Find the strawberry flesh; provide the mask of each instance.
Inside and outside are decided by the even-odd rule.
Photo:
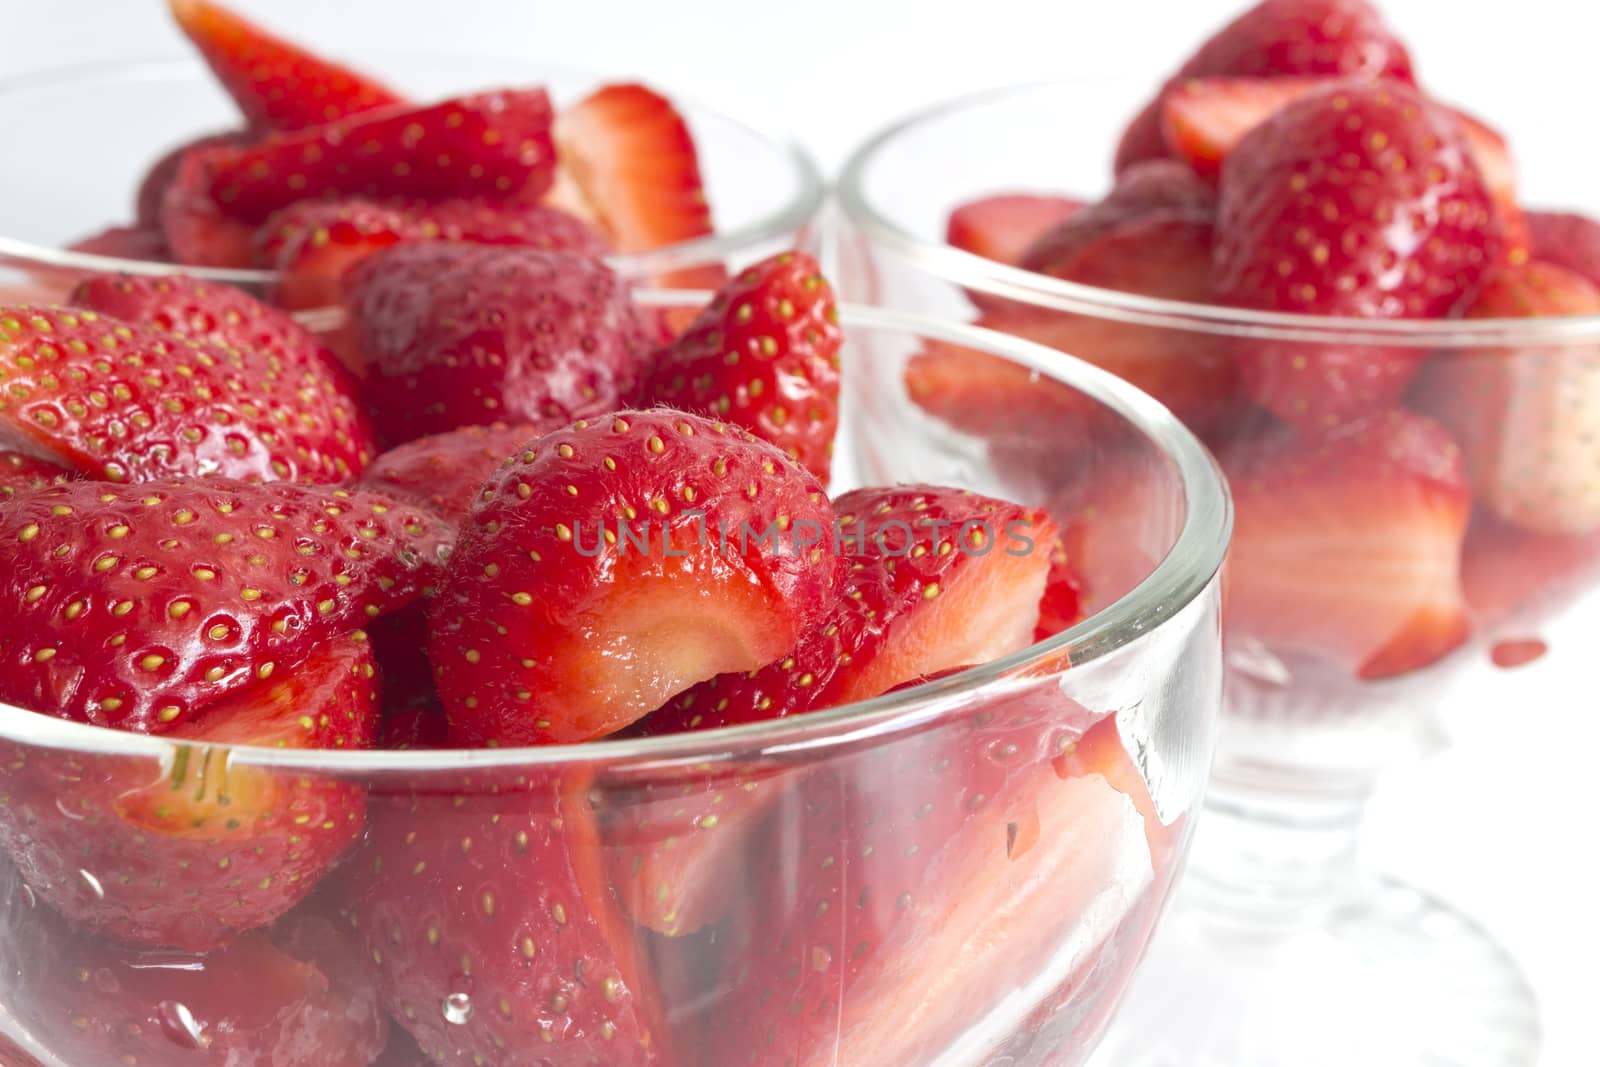
[[[1580,214],[1532,211],[1526,216],[1530,234],[1532,256],[1537,259],[1581,275],[1596,286],[1600,286],[1600,223]]]
[[[1082,201],[1060,196],[1028,194],[1002,194],[964,203],[951,212],[947,225],[946,241],[953,246],[991,260],[1009,265],[1020,265],[1024,252],[1039,237],[1084,207]]]

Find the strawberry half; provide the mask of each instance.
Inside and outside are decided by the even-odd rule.
[[[773,444],[812,473],[825,488],[828,483],[838,422],[840,380],[839,355],[843,340],[834,293],[813,256],[789,251],[754,264],[723,286],[678,339],[658,354],[642,393],[645,400],[732,421]]]
[[[1235,534],[1230,556],[1229,625],[1231,632],[1259,639],[1276,652],[1298,653],[1332,663],[1363,679],[1395,675],[1430,664],[1463,642],[1469,629],[1459,578],[1462,545],[1472,508],[1459,447],[1436,422],[1398,409],[1344,426],[1293,447],[1264,446],[1259,453],[1224,457],[1235,499]]]
[[[1444,353],[1432,361],[1412,388],[1412,403],[1451,430],[1461,444],[1466,469],[1481,504],[1515,525],[1538,533],[1582,535],[1600,530],[1600,346],[1579,344],[1564,346],[1546,344],[1520,349],[1473,349]],[[1579,274],[1535,261],[1505,268],[1486,285],[1466,313],[1468,318],[1503,319],[1573,315],[1600,315],[1600,290]]]
[[[311,53],[301,47],[273,35],[229,9],[208,0],[168,0],[171,13],[186,36],[192,41],[254,129],[292,131],[333,122],[359,113],[403,104],[402,98],[378,82]]]
[[[211,194],[209,167],[213,152],[225,150],[221,147],[201,146],[184,152],[163,192],[159,215],[161,228],[172,257],[178,262],[190,266],[230,268],[247,268],[253,265],[253,224],[226,216]]]
[[[134,482],[178,474],[215,475],[252,480],[340,481],[363,470],[373,449],[346,379],[316,342],[279,313],[230,288],[181,278],[139,279],[98,278],[79,291],[83,298],[144,316],[151,325],[131,324],[96,311],[22,306],[0,307],[0,364],[9,386],[0,400],[0,438],[91,477]]]
[[[9,451],[0,451],[0,505],[19,495],[23,495],[41,490],[53,485],[61,485],[74,478],[73,473],[67,469],[26,454]]]
[[[1251,309],[1377,319],[1446,317],[1464,310],[1501,256],[1501,231],[1490,196],[1456,120],[1406,87],[1382,81],[1333,85],[1292,102],[1252,130],[1224,160],[1212,275],[1216,294],[1224,302]],[[1427,348],[1326,343],[1264,342],[1241,347],[1240,370],[1251,397],[1278,416],[1305,428],[1321,428],[1384,408],[1398,398],[1428,353]]]
[[[1028,194],[1006,194],[988,197],[962,204],[951,212],[947,225],[946,241],[953,246],[994,261],[1010,265],[1019,265],[1026,250],[1036,239],[1084,207],[1082,201],[1060,196]]]
[[[1534,533],[1506,523],[1480,508],[1473,518],[1463,550],[1462,587],[1475,623],[1485,628],[1497,628],[1513,622],[1533,623],[1554,615],[1556,611],[1582,596],[1600,574],[1600,532],[1583,535],[1548,535]]]
[[[756,669],[782,655],[829,610],[840,586],[831,535],[834,512],[814,479],[772,447],[736,427],[668,409],[621,412],[546,435],[497,472],[467,519],[443,590],[434,603],[429,651],[455,742],[478,746],[582,741],[621,729],[695,683],[723,672]]]
[[[464,521],[493,472],[527,444],[566,423],[553,421],[540,424],[523,423],[465,427],[443,434],[417,439],[380,455],[358,483],[365,488],[423,506],[457,526]]]
[[[875,697],[911,680],[1014,653],[1033,642],[1056,528],[1042,512],[979,495],[923,485],[849,492],[836,500],[839,545],[850,546],[842,593],[830,613],[781,658],[755,671],[722,674],[691,689],[642,721],[640,732],[655,735],[769,720]],[[668,935],[691,933],[721,916],[737,883],[728,868],[749,854],[743,843],[797,777],[743,766],[734,773],[686,783],[684,788],[656,787],[654,797],[636,798],[605,818],[614,885],[635,920]]]
[[[426,242],[395,246],[365,260],[347,278],[346,306],[350,317],[349,335],[366,363],[369,393],[383,437],[392,445],[465,426],[505,421],[541,423],[612,411],[631,395],[645,369],[652,331],[633,303],[631,288],[603,263],[559,252],[443,242]]]
[[[251,136],[247,131],[235,130],[201,136],[173,147],[159,157],[151,164],[141,180],[135,198],[137,226],[159,229],[168,191],[177,179],[184,159],[192,150],[221,146],[236,146],[249,143]]]
[[[18,1025],[55,1056],[52,1063],[81,1065],[197,1063],[247,1067],[366,1067],[383,1046],[388,1025],[372,988],[351,980],[325,956],[352,953],[348,936],[326,921],[298,918],[283,933],[249,933],[205,955],[159,948],[129,948],[82,934],[24,897],[3,902],[21,920],[7,955],[8,1012]],[[33,1061],[7,1059],[7,1067],[18,1067]]]
[[[1273,77],[1304,75],[1377,77],[1410,84],[1415,82],[1410,55],[1368,0],[1264,0],[1210,37],[1130,124],[1117,149],[1116,162],[1118,172],[1142,160],[1165,157],[1168,151],[1160,129],[1165,99],[1183,82],[1204,77]]]
[[[1579,274],[1596,286],[1600,286],[1600,223],[1579,214],[1530,211],[1526,216],[1534,258]]]
[[[381,994],[387,1007],[435,1065],[534,1067],[548,1063],[556,1041],[561,1062],[630,1066],[669,1063],[655,991],[643,980],[630,929],[605,888],[585,776],[524,782],[496,797],[482,784],[466,783],[458,795],[374,798],[370,841],[349,868],[350,911],[381,974]]]
[[[171,260],[164,233],[158,228],[139,226],[131,227],[113,226],[74,242],[68,246],[68,250],[93,255],[144,261],[164,262]]]

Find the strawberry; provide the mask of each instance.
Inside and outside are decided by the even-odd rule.
[[[1174,244],[1197,243],[1209,259],[1211,229],[1216,210],[1216,195],[1213,189],[1182,165],[1171,161],[1154,161],[1131,168],[1119,176],[1116,186],[1103,200],[1074,213],[1038,237],[1024,252],[1021,262],[1023,268],[1077,281],[1084,268],[1109,257],[1100,250],[1125,235],[1163,226],[1174,233]],[[1210,285],[1201,283],[1196,298],[1203,300]],[[1098,276],[1087,283],[1106,284]],[[1150,271],[1152,279],[1159,279],[1162,272]],[[1174,290],[1173,297],[1186,298]]]
[[[1096,777],[1062,778],[1054,762],[1092,719],[1048,684],[1004,706],[986,702],[981,712],[953,712],[919,735],[901,736],[841,755],[802,782],[775,845],[755,869],[765,875],[767,889],[748,929],[741,931],[709,1062],[730,1065],[916,1064],[988,1060],[964,1035],[1011,1033],[1036,1001],[1072,980],[1099,941],[1112,933],[1152,877],[1141,821],[1129,798]],[[1018,974],[1034,978],[1026,992],[1018,989]]]
[[[840,545],[852,545],[841,595],[828,616],[780,659],[754,671],[724,674],[698,685],[642,721],[639,733],[658,734],[709,729],[788,716],[875,697],[909,681],[1017,652],[1033,641],[1055,528],[1042,512],[974,494],[924,485],[848,492],[836,501]],[[736,883],[727,868],[749,854],[744,843],[797,777],[743,764],[724,775],[653,789],[649,804],[630,803],[604,821],[614,885],[635,920],[668,935],[691,933],[720,916]]]
[[[1063,530],[1047,543],[1049,569],[1039,603],[1039,618],[1034,635],[1034,641],[1042,641],[1064,631],[1083,619],[1084,576],[1081,569],[1081,564],[1069,551]]]
[[[476,746],[580,741],[620,730],[694,683],[724,672],[756,669],[780,656],[828,611],[838,593],[838,570],[830,536],[834,512],[814,479],[771,446],[730,425],[665,409],[620,412],[545,435],[495,473],[465,523],[443,590],[432,606],[429,651],[455,742]]]
[[[1517,526],[1539,533],[1580,535],[1600,531],[1600,348],[1579,343],[1563,347],[1547,343],[1522,349],[1471,349],[1445,353],[1433,360],[1413,387],[1412,403],[1450,429],[1461,443],[1466,470],[1482,505]],[[1600,315],[1600,289],[1576,273],[1534,261],[1500,271],[1483,289],[1467,311],[1467,318],[1502,319],[1572,315]]]
[[[272,215],[256,234],[258,261],[281,272],[274,298],[283,306],[297,309],[338,305],[342,295],[341,278],[353,265],[374,252],[404,240],[441,240],[529,246],[601,259],[611,251],[608,242],[585,222],[560,210],[536,204],[454,200],[405,205],[352,199],[336,201],[302,201]]]
[[[200,146],[187,150],[179,157],[177,166],[163,192],[159,216],[161,229],[172,257],[184,265],[223,268],[247,268],[253,264],[252,244],[254,229],[250,223],[226,217],[210,192],[209,165],[214,153],[227,150],[219,147]]]
[[[678,339],[659,354],[642,392],[646,401],[709,414],[734,422],[779,447],[827,487],[837,426],[840,383],[839,354],[843,340],[834,293],[813,256],[789,251],[754,264],[723,286]]]
[[[356,114],[403,104],[402,98],[374,80],[315,55],[272,34],[212,0],[168,0],[171,13],[186,36],[192,41],[254,129],[294,131],[333,122]]]
[[[1225,458],[1237,514],[1230,567],[1229,624],[1233,633],[1259,639],[1275,652],[1301,654],[1328,661],[1365,680],[1398,674],[1430,664],[1461,643],[1469,630],[1459,578],[1462,544],[1472,507],[1459,447],[1438,424],[1422,416],[1393,409],[1286,447],[1270,446]]]
[[[340,969],[322,959],[332,952],[349,953],[348,937],[325,920],[297,919],[284,932],[247,934],[205,955],[162,948],[129,948],[77,932],[21,893],[4,903],[20,920],[7,952],[7,1010],[16,1025],[52,1054],[54,1065],[192,1064],[209,1067],[365,1067],[382,1048],[388,1026],[371,987],[344,980]]]
[[[78,481],[17,498],[0,509],[0,595],[11,608],[0,620],[0,701],[66,718],[138,732],[170,733],[201,716],[214,702],[280,670],[290,670],[324,642],[415,601],[439,579],[452,532],[444,523],[378,494],[286,484],[254,485],[209,478],[126,486]]]
[[[1445,317],[1462,311],[1500,258],[1501,231],[1487,190],[1458,124],[1449,113],[1398,84],[1370,82],[1330,86],[1290,103],[1248,133],[1224,161],[1214,255],[1213,285],[1221,301],[1251,309],[1376,319]],[[1398,399],[1428,351],[1421,347],[1264,342],[1241,347],[1240,370],[1251,397],[1282,418],[1308,428],[1329,426],[1382,408]]]
[[[480,93],[418,108],[394,108],[362,114],[247,146],[206,148],[189,153],[199,164],[199,183],[192,187],[181,172],[173,191],[207,196],[225,218],[258,225],[278,210],[303,199],[385,196],[431,199],[480,196],[536,200],[548,189],[554,165],[551,104],[543,88]]]
[[[523,423],[465,427],[443,434],[417,439],[380,455],[359,481],[362,487],[428,508],[453,524],[461,524],[480,495],[486,481],[504,461],[544,434],[565,425],[553,420],[538,424]]]
[[[655,992],[643,979],[630,930],[603,884],[586,777],[576,773],[564,781],[552,773],[495,796],[483,784],[467,783],[456,794],[374,798],[370,841],[348,870],[350,911],[380,972],[382,1000],[433,1064],[468,1066],[484,1062],[503,1067],[538,1067],[553,1061],[630,1067],[668,1062]]]
[[[1532,257],[1581,275],[1596,286],[1600,286],[1600,223],[1577,213],[1527,212],[1526,218],[1530,233]]]
[[[368,258],[346,279],[350,334],[368,366],[368,390],[384,438],[392,445],[478,423],[567,419],[608,411],[632,393],[645,366],[649,333],[632,300],[630,287],[602,263],[558,252],[439,242],[400,245]]]
[[[112,226],[68,245],[69,251],[99,256],[143,261],[166,262],[171,260],[165,237],[159,228],[140,226],[128,227]]]
[[[65,468],[23,453],[0,450],[0,504],[4,504],[14,497],[38,491],[53,485],[64,484],[73,478],[72,472]]]
[[[1600,574],[1600,531],[1583,535],[1537,534],[1506,523],[1480,508],[1473,518],[1463,549],[1462,587],[1474,621],[1482,627],[1500,627],[1512,622],[1538,622],[1580,597]]]
[[[951,212],[947,225],[946,241],[953,246],[994,261],[1010,265],[1019,265],[1024,252],[1035,239],[1086,206],[1078,200],[1054,195],[1008,194],[988,197],[962,204]]]
[[[1116,166],[1118,172],[1142,160],[1168,155],[1160,127],[1166,97],[1187,80],[1209,77],[1275,77],[1301,75],[1368,76],[1414,84],[1411,59],[1404,45],[1394,36],[1376,9],[1366,0],[1264,0],[1209,38],[1130,124],[1117,149]]]
[[[135,197],[136,219],[138,227],[160,228],[164,206],[168,191],[176,180],[184,158],[191,150],[222,146],[235,146],[249,143],[251,136],[246,130],[232,130],[201,136],[171,148],[152,163],[141,180]]]

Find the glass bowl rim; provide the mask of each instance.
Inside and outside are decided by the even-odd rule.
[[[605,261],[620,274],[637,279],[711,261],[722,261],[741,250],[782,236],[817,218],[827,192],[819,164],[796,139],[761,127],[671,88],[661,89],[670,98],[745,131],[782,157],[797,184],[794,195],[773,211],[743,225],[643,252],[608,256]],[[211,281],[243,286],[270,286],[278,277],[277,271],[237,268],[199,267],[70,251],[41,245],[0,234],[0,261],[103,273],[156,275],[180,272]],[[45,66],[0,79],[0,101],[17,92],[35,91],[59,84],[175,79],[180,75],[208,75],[204,61],[194,56],[167,55],[100,63]],[[530,84],[549,77],[593,80],[597,83],[637,80],[610,76],[601,72],[508,55],[370,49],[352,54],[357,65],[363,57],[441,65],[487,63],[522,64],[527,70]]]
[[[1491,318],[1467,320],[1374,319],[1251,310],[1144,296],[1060,279],[996,261],[915,234],[882,212],[866,193],[867,173],[879,156],[903,136],[950,115],[1039,92],[1089,88],[1111,79],[1069,78],[1030,81],[958,95],[905,114],[874,131],[850,153],[835,186],[843,219],[874,243],[897,252],[928,273],[960,286],[1031,306],[1146,326],[1233,337],[1307,343],[1466,348],[1565,344],[1600,341],[1600,314],[1528,318]]]
[[[385,750],[282,749],[165,738],[76,722],[0,703],[0,740],[60,751],[107,756],[170,756],[181,746],[228,752],[231,765],[350,775],[400,771],[431,772],[619,763],[668,766],[816,750],[916,728],[989,691],[1002,692],[1031,666],[1067,660],[1076,670],[1159,631],[1213,585],[1232,537],[1232,501],[1220,468],[1198,439],[1159,402],[1100,368],[1047,347],[984,328],[909,313],[842,303],[841,320],[845,327],[895,330],[987,351],[1078,390],[1125,420],[1169,460],[1181,481],[1186,503],[1183,525],[1164,558],[1129,592],[1067,630],[1005,657],[926,684],[799,716],[691,733],[520,748]],[[697,291],[655,290],[638,294],[642,302],[657,306],[701,305],[711,294]]]

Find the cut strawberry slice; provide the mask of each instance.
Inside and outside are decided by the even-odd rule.
[[[444,434],[417,439],[380,455],[359,482],[363,487],[426,507],[453,524],[463,523],[494,470],[542,435],[565,425],[565,421],[539,424],[524,423],[466,427]]]
[[[831,533],[834,513],[814,479],[772,446],[735,427],[664,409],[621,412],[545,435],[497,471],[468,517],[444,588],[433,604],[429,653],[456,742],[478,746],[582,741],[623,728],[695,683],[727,671],[754,670],[782,655],[830,609],[840,585]]]
[[[1082,208],[1082,201],[1061,196],[1029,194],[1008,194],[988,197],[963,204],[952,211],[948,220],[946,239],[952,246],[1004,264],[1019,265],[1026,250],[1037,238]]]
[[[139,185],[135,200],[137,226],[160,229],[164,206],[169,190],[178,177],[184,159],[192,149],[242,145],[250,142],[251,136],[247,131],[235,130],[201,136],[173,147],[155,160],[146,172]]]
[[[170,255],[165,236],[159,228],[139,226],[135,227],[118,227],[108,228],[70,244],[67,250],[87,254],[142,261],[169,262]]]
[[[1458,446],[1439,425],[1421,416],[1394,410],[1347,426],[1293,448],[1265,447],[1261,456],[1235,455],[1225,462],[1235,494],[1236,516],[1230,568],[1229,623],[1231,631],[1258,639],[1274,650],[1303,654],[1332,662],[1362,678],[1379,678],[1426,666],[1463,642],[1469,629],[1459,578],[1462,543],[1472,507]]]
[[[1526,220],[1529,228],[1533,258],[1552,264],[1581,275],[1596,286],[1600,286],[1600,223],[1579,214],[1532,211],[1527,213]]]
[[[777,661],[749,673],[725,674],[697,686],[644,720],[640,732],[656,734],[708,729],[787,716],[874,697],[911,680],[1016,652],[1033,641],[1056,528],[1043,512],[972,494],[920,485],[849,492],[836,500],[840,545],[851,545],[842,595],[824,621]],[[735,771],[677,789],[661,788],[649,804],[625,807],[606,818],[613,881],[634,919],[666,934],[690,933],[719,918],[736,883],[726,866],[742,854],[749,834],[792,784],[796,775],[743,765]]]
[[[164,192],[158,218],[167,245],[176,262],[191,266],[226,268],[247,268],[253,265],[253,227],[249,223],[226,217],[211,194],[208,167],[212,153],[223,149],[204,145],[184,151]]]
[[[0,504],[14,497],[34,492],[72,480],[74,476],[70,470],[26,454],[0,450]]]
[[[1543,535],[1520,529],[1480,509],[1474,516],[1463,550],[1462,579],[1464,594],[1475,622],[1488,629],[1514,622],[1538,622],[1580,597],[1600,573],[1600,532],[1586,535]]]
[[[1041,641],[1064,631],[1083,619],[1085,615],[1083,608],[1084,580],[1080,562],[1069,552],[1064,529],[1048,542],[1049,568],[1044,589],[1039,602],[1039,617],[1034,636],[1035,641]]]

